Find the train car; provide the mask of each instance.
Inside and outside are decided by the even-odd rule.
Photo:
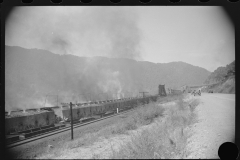
[[[92,116],[97,114],[97,109],[96,111],[97,106],[96,105],[92,105],[88,108],[90,108],[90,115]]]
[[[115,112],[117,107],[116,103],[113,101],[108,100],[106,104],[108,107],[107,111],[105,112]]]
[[[92,107],[88,106],[82,106],[80,107],[74,107],[72,108],[72,112],[73,120],[78,120],[85,117],[91,117],[93,112],[95,113],[96,109]],[[62,108],[61,112],[60,110],[61,114],[60,115],[62,119],[64,119],[66,121],[70,121],[71,117],[71,113],[70,108]]]
[[[126,100],[125,104],[128,109],[134,108],[133,101],[133,100],[129,98],[129,99]]]
[[[98,104],[97,106],[96,104],[95,111],[96,116],[97,115],[102,114],[104,109],[103,106]]]
[[[37,128],[54,124],[55,122],[55,114],[53,111],[39,110],[37,111],[25,111],[13,112],[5,118],[5,134],[8,134],[22,131],[34,128]]]
[[[64,120],[69,121],[71,117],[69,104],[65,103],[60,107],[46,107],[36,111],[34,110],[30,110],[26,112],[19,111],[21,114],[16,115],[14,111],[10,115],[6,113],[5,120],[5,133],[7,134],[15,132],[20,132],[22,131],[44,126],[53,125],[56,123],[56,119]],[[140,104],[144,104],[149,103],[152,101],[156,101],[158,96],[150,96],[142,98],[128,98],[112,100],[103,101],[88,103],[84,103],[73,105],[72,110],[73,120],[79,120],[83,118],[91,117],[97,115],[102,115],[106,113],[114,112],[118,111],[134,108]]]
[[[110,112],[110,105],[107,103],[103,103],[105,104],[102,104],[104,108],[104,113],[108,112],[109,110]]]

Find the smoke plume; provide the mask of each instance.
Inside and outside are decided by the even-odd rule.
[[[26,48],[33,48],[44,49],[63,56],[52,56],[56,59],[48,57],[42,58],[41,55],[37,55],[35,59],[31,59],[35,50],[26,51],[31,53],[25,57],[16,58],[15,54],[8,63],[6,72],[12,74],[7,78],[12,80],[14,75],[19,75],[14,78],[22,77],[21,83],[26,82],[24,87],[20,88],[16,88],[16,86],[24,86],[17,82],[7,83],[6,88],[6,106],[11,106],[8,108],[35,108],[60,105],[60,103],[79,102],[85,102],[91,100],[101,100],[124,97],[127,91],[133,90],[138,91],[132,84],[132,75],[130,74],[123,78],[120,71],[111,64],[106,64],[98,58],[89,58],[81,64],[77,61],[71,59],[74,57],[68,57],[69,54],[81,57],[91,57],[100,56],[112,58],[125,58],[139,60],[141,56],[140,50],[141,32],[137,25],[138,18],[134,11],[126,7],[16,7],[6,24],[6,42]],[[17,64],[19,59],[24,59],[21,63],[22,69],[27,71],[20,73],[14,69],[13,64]],[[36,94],[35,98],[28,95],[29,93]],[[45,53],[39,50],[36,54]],[[70,69],[76,69],[76,72]],[[128,92],[128,96],[132,95]],[[30,87],[33,84],[34,88]]]
[[[58,54],[71,54],[79,56],[102,56],[118,58],[141,59],[140,49],[141,32],[137,25],[138,18],[133,9],[126,7],[62,7],[16,7],[7,22],[6,27],[6,42],[13,42],[17,45],[26,48],[36,48],[45,49]]]

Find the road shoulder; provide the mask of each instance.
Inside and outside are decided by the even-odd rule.
[[[219,97],[216,95],[212,96],[207,94],[203,94],[203,96],[195,97],[195,98],[200,100],[200,103],[196,110],[198,117],[198,123],[194,124],[190,129],[192,135],[189,139],[187,149],[190,153],[187,158],[192,158],[196,159],[201,158],[208,158],[206,159],[218,158],[218,149],[221,144],[228,141],[233,141],[235,130],[235,105],[234,107],[235,102],[228,98],[229,95],[226,95],[227,98],[224,98],[224,94]]]

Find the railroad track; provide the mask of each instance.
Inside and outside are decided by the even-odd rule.
[[[67,126],[67,127],[60,128],[55,130],[40,134],[41,135],[36,135],[32,137],[26,138],[25,139],[16,141],[9,144],[7,144],[6,148],[9,149],[25,144],[41,139],[55,135],[61,133],[66,132],[71,130],[71,126]],[[83,126],[100,121],[106,119],[123,114],[131,111],[135,110],[136,106],[135,108],[129,109],[124,111],[124,110],[119,111],[119,113],[114,113],[108,116],[106,116],[102,118],[98,118],[98,119],[83,123],[79,124],[73,124],[73,130],[74,128],[78,128],[82,126]]]

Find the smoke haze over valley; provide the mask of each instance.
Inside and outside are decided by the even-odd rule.
[[[236,84],[235,75],[235,30],[236,14],[239,10],[236,5],[220,6],[191,6],[171,5],[165,6],[135,5],[131,2],[131,6],[93,6],[89,5],[71,6],[60,5],[40,6],[27,5],[23,6],[15,5],[5,2],[2,7],[3,17],[2,50],[2,59],[1,66],[5,84],[4,92],[5,126],[5,157],[11,159],[83,159],[152,159],[219,158],[217,150],[225,141],[234,142],[235,111],[234,107],[235,103]]]
[[[6,69],[5,81],[6,91],[5,99],[6,105],[6,110],[20,108],[36,108],[46,106],[53,106],[57,105],[57,94],[58,96],[58,105],[62,102],[69,103],[70,101],[77,102],[92,100],[102,100],[134,96],[138,95],[140,91],[147,91],[151,94],[157,94],[158,86],[160,84],[164,84],[168,87],[178,87],[185,84],[199,84],[203,83],[210,73],[210,72],[205,69],[182,62],[162,63],[155,63],[140,61],[136,61],[131,59],[119,58],[93,57],[94,58],[80,57],[69,55],[63,55],[55,54],[45,50],[31,49],[26,49],[19,47],[15,47],[5,46],[6,55],[5,59]],[[49,95],[45,101],[47,95]]]
[[[12,13],[11,17],[6,26],[7,42],[16,43],[16,44],[25,48],[39,48],[51,51],[51,52],[63,55],[67,54],[71,54],[79,56],[103,56],[117,58],[123,58],[140,59],[141,55],[139,50],[141,37],[141,32],[137,25],[137,16],[131,10],[120,7],[110,7],[107,9],[103,7],[92,7],[90,10],[85,7],[70,7],[69,9],[65,7],[19,7]],[[39,26],[39,22],[44,20],[44,25]],[[16,24],[22,27],[16,29],[14,24]],[[25,15],[32,12],[31,16]],[[24,22],[24,26],[19,25]],[[23,39],[19,42],[19,38]],[[20,37],[16,37],[18,34]],[[44,14],[37,14],[42,13]]]
[[[120,7],[112,6],[48,6],[44,7],[38,6],[23,6],[14,8],[9,16],[6,20],[5,31],[5,41],[7,46],[18,46],[29,49],[37,48],[47,50],[53,53],[64,55],[69,54],[84,57],[102,56],[112,58],[126,58],[157,63],[167,63],[176,61],[180,61],[207,69],[209,71],[214,71],[217,67],[226,65],[232,62],[235,58],[235,44],[234,25],[230,20],[222,7],[214,6],[184,6],[180,7],[168,6],[124,6]]]
[[[55,106],[63,102],[78,102],[137,96],[142,91],[146,91],[150,94],[157,94],[158,84],[165,84],[167,88],[177,88],[183,85],[202,84],[217,67],[226,65],[235,60],[235,46],[234,27],[221,7],[167,7],[161,6],[151,7],[129,6],[116,7],[110,6],[83,6],[79,7],[69,6],[24,7],[14,7],[5,24],[5,110],[20,108],[36,108],[46,106]]]

